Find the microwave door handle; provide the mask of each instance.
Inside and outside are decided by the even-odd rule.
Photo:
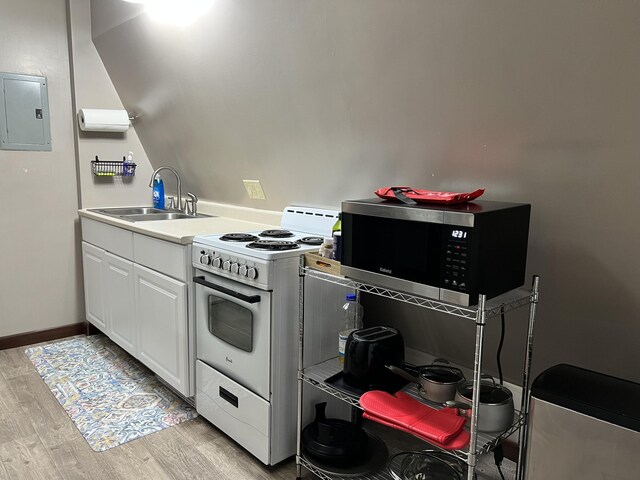
[[[222,286],[216,285],[210,282],[206,281],[204,276],[193,277],[194,282],[216,291],[218,291],[251,304],[260,302],[260,295],[246,295],[232,290]]]

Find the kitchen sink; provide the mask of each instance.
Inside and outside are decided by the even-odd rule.
[[[143,215],[153,213],[163,213],[166,211],[164,210],[152,207],[112,207],[114,208],[88,209],[91,211],[102,214],[112,216],[135,215]]]
[[[166,220],[183,219],[204,218],[211,217],[211,215],[202,214],[190,215],[177,210],[165,210],[152,207],[112,207],[114,208],[88,209],[90,211],[110,216],[119,218],[123,220],[134,222],[141,221],[151,221]]]
[[[209,215],[198,214],[194,215],[190,215],[180,212],[165,212],[161,213],[153,213],[141,214],[125,215],[121,217],[125,220],[132,221],[141,221],[164,220],[183,219],[196,218],[200,218],[209,217]]]

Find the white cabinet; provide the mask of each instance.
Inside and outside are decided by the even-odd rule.
[[[137,351],[133,267],[133,262],[114,255],[103,249],[82,241],[85,294],[85,304],[87,320],[94,325],[130,354],[136,357]]]
[[[107,329],[105,333],[116,343],[133,356],[137,356],[136,327],[134,286],[134,264],[130,261],[109,253],[105,251],[104,270],[104,285],[106,296],[106,307]]]
[[[188,279],[192,276],[191,257],[191,246],[175,244],[82,217],[82,241],[86,319],[121,347],[148,367],[176,391],[186,397],[194,396],[195,372],[195,359],[193,331],[193,322],[190,315]]]
[[[188,345],[187,326],[187,285],[155,271],[135,264],[134,269],[136,300],[136,315],[138,334],[138,358],[178,391],[184,392],[189,386],[187,358]]]
[[[86,316],[88,321],[104,332],[106,332],[107,328],[105,309],[106,304],[105,293],[105,289],[103,284],[104,274],[104,257],[105,251],[83,241],[82,246],[85,303]]]

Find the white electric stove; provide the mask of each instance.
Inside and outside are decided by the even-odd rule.
[[[298,269],[302,252],[319,249],[325,237],[329,237],[338,216],[338,211],[306,207],[289,206],[284,210],[280,228],[258,232],[230,232],[224,235],[207,235],[194,237],[192,259],[195,268],[197,355],[196,378],[196,405],[199,413],[238,442],[265,464],[275,464],[296,452],[296,382],[299,285]]]

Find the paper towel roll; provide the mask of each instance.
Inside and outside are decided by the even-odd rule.
[[[126,110],[98,109],[80,109],[78,113],[79,124],[82,131],[115,132],[124,132],[128,129],[130,124],[128,114]]]

